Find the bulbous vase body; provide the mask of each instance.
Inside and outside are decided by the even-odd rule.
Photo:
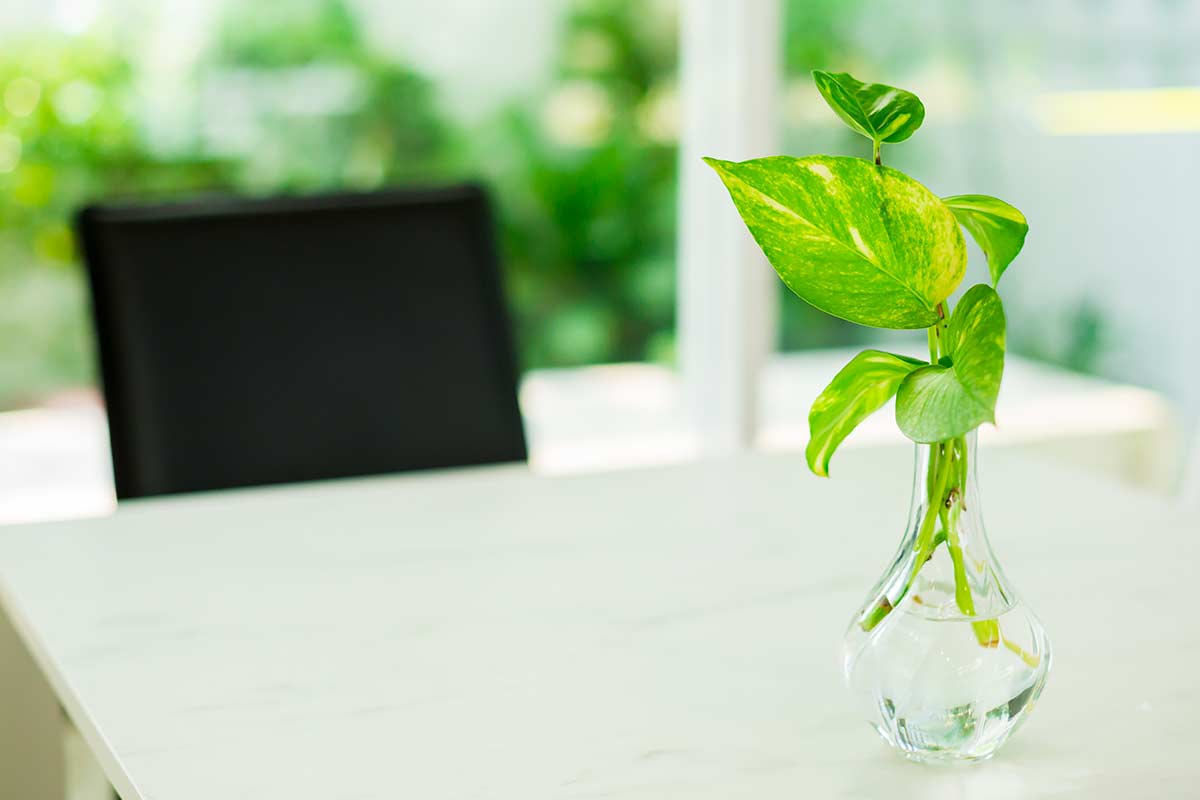
[[[872,725],[886,741],[910,759],[930,763],[959,763],[989,759],[1030,714],[1046,682],[1051,661],[1048,637],[1036,616],[1022,603],[997,562],[984,529],[976,469],[975,433],[943,443],[917,446],[914,489],[907,529],[896,557],[849,626],[844,643],[844,673],[849,686]]]

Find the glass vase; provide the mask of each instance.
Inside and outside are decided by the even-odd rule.
[[[849,626],[844,643],[844,677],[872,725],[886,741],[911,760],[928,763],[962,763],[989,759],[1030,714],[1047,678],[1051,659],[1048,639],[1040,622],[1019,598],[997,561],[986,536],[977,481],[976,434],[937,444],[917,446],[913,492],[907,528],[896,557]]]

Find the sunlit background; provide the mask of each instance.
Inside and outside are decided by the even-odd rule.
[[[216,0],[7,0],[0,13],[0,410],[42,409],[0,417],[0,474],[9,519],[70,514],[111,502],[84,283],[71,230],[73,211],[90,199],[223,192],[270,194],[471,179],[486,183],[496,204],[524,383],[522,398],[536,466],[568,470],[672,459],[696,450],[681,419],[676,364],[676,242],[681,106],[678,0],[279,0],[261,4]],[[1200,405],[1200,267],[1192,241],[1200,202],[1200,3],[1181,0],[1015,0],[1003,3],[786,0],[784,62],[777,105],[784,152],[865,154],[867,145],[840,125],[811,86],[810,69],[823,66],[910,88],[927,103],[928,121],[911,143],[888,149],[887,159],[942,194],[985,192],[1010,200],[1032,221],[1026,250],[1005,278],[1012,350],[1029,361],[1011,369],[1001,432],[1165,490],[1174,487]],[[773,359],[764,374],[763,445],[802,448],[807,405],[840,361],[823,350],[864,344],[876,333],[823,316],[780,288],[776,347],[806,356]]]

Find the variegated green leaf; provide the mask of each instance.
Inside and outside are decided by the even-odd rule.
[[[926,362],[876,350],[866,350],[855,356],[835,377],[813,403],[809,416],[810,440],[806,449],[806,456],[809,467],[816,475],[827,476],[830,458],[843,440],[865,419],[877,410],[894,395],[903,379]]]
[[[951,209],[957,219],[972,236],[986,256],[993,286],[997,285],[1001,276],[1022,249],[1028,230],[1028,224],[1023,214],[1013,206],[997,198],[984,195],[961,195],[943,198],[943,202]]]
[[[825,156],[798,158],[781,156],[738,162],[704,159],[720,175],[747,226],[785,284],[800,297],[822,311],[862,325],[896,329],[924,328],[938,322],[935,306],[950,295],[962,280],[966,265],[965,244],[956,221],[946,205],[916,181],[898,171],[853,158]]]
[[[953,369],[939,365],[930,365],[913,372],[902,384],[897,394],[896,420],[903,433],[914,442],[925,443],[939,442],[964,434],[992,418],[992,414],[986,407],[975,402],[954,374]]]
[[[922,125],[926,110],[916,94],[887,85],[862,82],[845,73],[833,73],[814,69],[813,75],[816,86],[832,109],[853,129],[875,142],[895,143],[906,140]]]
[[[1006,319],[1001,299],[994,289],[984,284],[978,284],[966,292],[954,310],[948,329],[946,346],[953,363],[954,370],[959,379],[976,400],[993,411],[1001,384],[1006,347]]]
[[[899,427],[913,441],[924,443],[938,442],[963,435],[984,422],[994,422],[994,413],[1004,367],[1006,323],[1001,301],[995,290],[983,283],[971,288],[963,297],[953,314],[948,327],[946,344],[950,357],[950,365],[929,365],[916,370],[903,380],[897,393],[896,416]]]

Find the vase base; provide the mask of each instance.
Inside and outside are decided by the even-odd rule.
[[[994,757],[996,750],[978,755],[967,755],[956,753],[918,752],[899,750],[900,754],[908,761],[924,765],[946,768],[967,767],[989,761]]]

